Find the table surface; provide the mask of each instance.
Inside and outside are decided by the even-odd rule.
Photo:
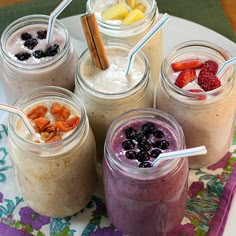
[[[236,33],[236,16],[235,12],[236,6],[236,1],[234,0],[220,0],[220,2],[229,21],[235,33]],[[33,0],[1,0],[0,3],[0,7],[5,6],[13,5],[18,3],[29,2]]]

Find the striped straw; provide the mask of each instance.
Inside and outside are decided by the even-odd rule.
[[[198,147],[192,148],[181,150],[171,152],[163,153],[160,154],[155,161],[152,162],[152,166],[156,166],[161,160],[168,160],[178,158],[188,157],[193,156],[206,154],[207,152],[207,150],[205,146],[200,146]]]
[[[128,63],[125,74],[126,74],[126,77],[129,73],[129,71],[133,61],[135,55],[147,42],[167,21],[169,18],[169,16],[166,12],[161,19],[157,22],[145,36],[131,49],[128,55]]]
[[[233,58],[232,58],[224,63],[219,70],[216,75],[218,78],[221,78],[225,73],[232,65],[236,64],[236,57],[235,57]]]
[[[27,116],[20,108],[12,106],[5,104],[0,103],[0,110],[3,110],[8,112],[13,113],[19,116],[28,130],[31,135],[35,133],[35,130]]]
[[[52,11],[49,18],[48,27],[46,42],[49,44],[50,43],[54,27],[56,18],[72,1],[73,0],[65,0],[63,1],[55,8],[53,12]]]

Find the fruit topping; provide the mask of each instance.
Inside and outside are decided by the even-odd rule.
[[[46,54],[41,50],[37,50],[33,52],[33,56],[38,59],[45,57],[46,57]]]
[[[134,9],[136,4],[136,0],[126,0],[127,5],[129,5],[131,9]]]
[[[179,73],[175,82],[175,85],[180,88],[182,88],[190,82],[194,80],[197,76],[195,70],[193,69],[186,69],[184,70]]]
[[[144,4],[140,3],[137,3],[139,4],[135,4],[137,5],[134,7],[138,9],[144,13],[146,10],[146,6]]]
[[[48,108],[46,106],[40,105],[41,106],[36,106],[38,107],[34,108],[31,110],[30,111],[27,115],[29,118],[33,120],[40,117],[44,117],[48,110]]]
[[[136,159],[136,152],[132,150],[131,152],[130,150],[126,152],[125,155],[128,159]]]
[[[202,62],[202,61],[198,59],[195,59],[191,60],[187,60],[175,62],[171,64],[172,69],[176,72],[185,70],[186,69],[197,69],[201,67],[203,63]]]
[[[123,19],[122,24],[131,24],[140,20],[144,18],[144,13],[140,10],[137,8],[132,10],[126,15],[127,16]]]
[[[202,67],[199,73],[198,78],[210,76],[214,75],[215,76],[218,70],[218,65],[215,61],[209,60],[205,62]]]
[[[70,117],[71,116],[71,112],[69,108],[64,105],[57,102],[56,102],[52,104],[50,109],[49,110],[46,106],[40,105],[30,110],[27,115],[34,123],[36,128],[36,131],[39,132],[43,140],[47,143],[58,141],[62,139],[62,135],[61,132],[67,132],[73,129],[78,125],[80,121],[80,117],[76,116]],[[53,117],[49,119],[45,117],[47,115],[48,111],[48,109],[50,113],[49,117]],[[39,139],[35,140],[36,143],[40,143]]]
[[[34,49],[34,48],[38,43],[37,39],[33,38],[31,38],[29,39],[24,42],[24,46],[31,50]]]
[[[128,126],[124,131],[125,137],[124,137],[121,145],[122,147],[122,152],[128,160],[134,160],[142,163],[147,161],[151,162],[158,157],[164,150],[168,149],[169,145],[168,136],[164,139],[165,134],[161,129],[156,127],[155,123],[150,121],[145,122],[141,122],[133,128],[132,126]],[[143,167],[149,164],[140,164],[139,162],[138,166]],[[152,166],[150,162],[150,168]]]
[[[57,55],[55,54],[59,53],[60,49],[58,44],[54,44],[54,45],[48,47],[48,49],[46,51],[46,55],[51,57]]]
[[[215,76],[213,75],[209,76],[211,75],[204,77],[202,76],[198,78],[198,83],[204,91],[210,91],[215,89],[221,86],[221,81]]]
[[[132,140],[128,139],[127,139],[123,141],[122,146],[124,150],[129,150],[134,148],[135,146],[134,142]]]
[[[25,32],[21,34],[21,39],[25,41],[32,38],[32,35],[26,32]]]
[[[150,162],[146,161],[142,162],[139,164],[140,169],[141,168],[147,168],[152,167],[152,164]]]
[[[139,151],[138,153],[137,151],[136,157],[139,162],[141,162],[148,161],[150,158],[150,154],[148,152],[144,151]]]
[[[102,12],[102,19],[105,20],[121,20],[125,18],[128,13],[128,10],[124,3],[119,3],[114,5]]]
[[[134,128],[130,127],[125,130],[125,135],[127,139],[134,139],[135,137],[135,135],[137,132]]]
[[[23,61],[24,61],[28,60],[31,56],[31,54],[27,52],[22,52],[15,55],[15,56],[18,60]]]
[[[37,32],[37,38],[40,39],[46,39],[47,34],[47,30],[40,30],[38,31]]]

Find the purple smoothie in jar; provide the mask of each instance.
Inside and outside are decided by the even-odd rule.
[[[105,157],[103,163],[103,171],[104,187],[107,211],[110,219],[114,226],[124,234],[134,236],[145,235],[152,236],[163,235],[171,230],[180,223],[184,217],[187,193],[188,162],[188,158],[175,159],[161,162],[158,166],[147,167],[148,165],[143,163],[150,163],[155,160],[155,156],[152,151],[159,148],[161,152],[166,152],[184,149],[185,145],[184,135],[182,129],[174,119],[166,113],[156,109],[140,109],[132,110],[120,116],[114,120],[108,131],[105,146]],[[151,127],[153,124],[155,129],[161,130],[164,134],[153,136],[154,132],[152,128],[145,129],[145,125]],[[144,142],[144,147],[138,133],[143,132],[147,138]],[[149,153],[142,157],[139,152]],[[163,140],[165,140],[165,145],[159,145]],[[130,128],[134,129],[136,133],[130,132]],[[150,142],[151,148],[146,142]],[[128,154],[132,151],[132,155]]]

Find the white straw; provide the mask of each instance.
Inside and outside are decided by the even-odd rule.
[[[5,104],[0,103],[0,109],[8,112],[13,113],[19,116],[23,122],[30,133],[30,134],[34,134],[35,132],[35,130],[27,116],[20,108],[12,106]]]
[[[126,74],[126,77],[129,73],[129,71],[133,61],[135,55],[147,42],[164,24],[165,23],[166,23],[169,18],[169,16],[166,12],[163,17],[157,22],[145,36],[131,49],[128,55],[128,62],[125,74]]]
[[[219,70],[216,75],[218,78],[221,78],[226,71],[233,65],[236,64],[236,57],[235,57],[233,58],[232,58],[224,63]]]
[[[54,27],[56,18],[72,1],[73,0],[65,0],[63,1],[55,8],[53,12],[51,12],[49,19],[48,26],[46,42],[49,44],[50,43],[53,32]]]
[[[200,146],[198,147],[192,148],[181,150],[171,152],[163,153],[160,154],[155,161],[152,162],[152,165],[155,166],[159,163],[159,161],[163,160],[167,160],[176,158],[180,158],[193,156],[206,154],[207,152],[207,150],[205,146]]]

